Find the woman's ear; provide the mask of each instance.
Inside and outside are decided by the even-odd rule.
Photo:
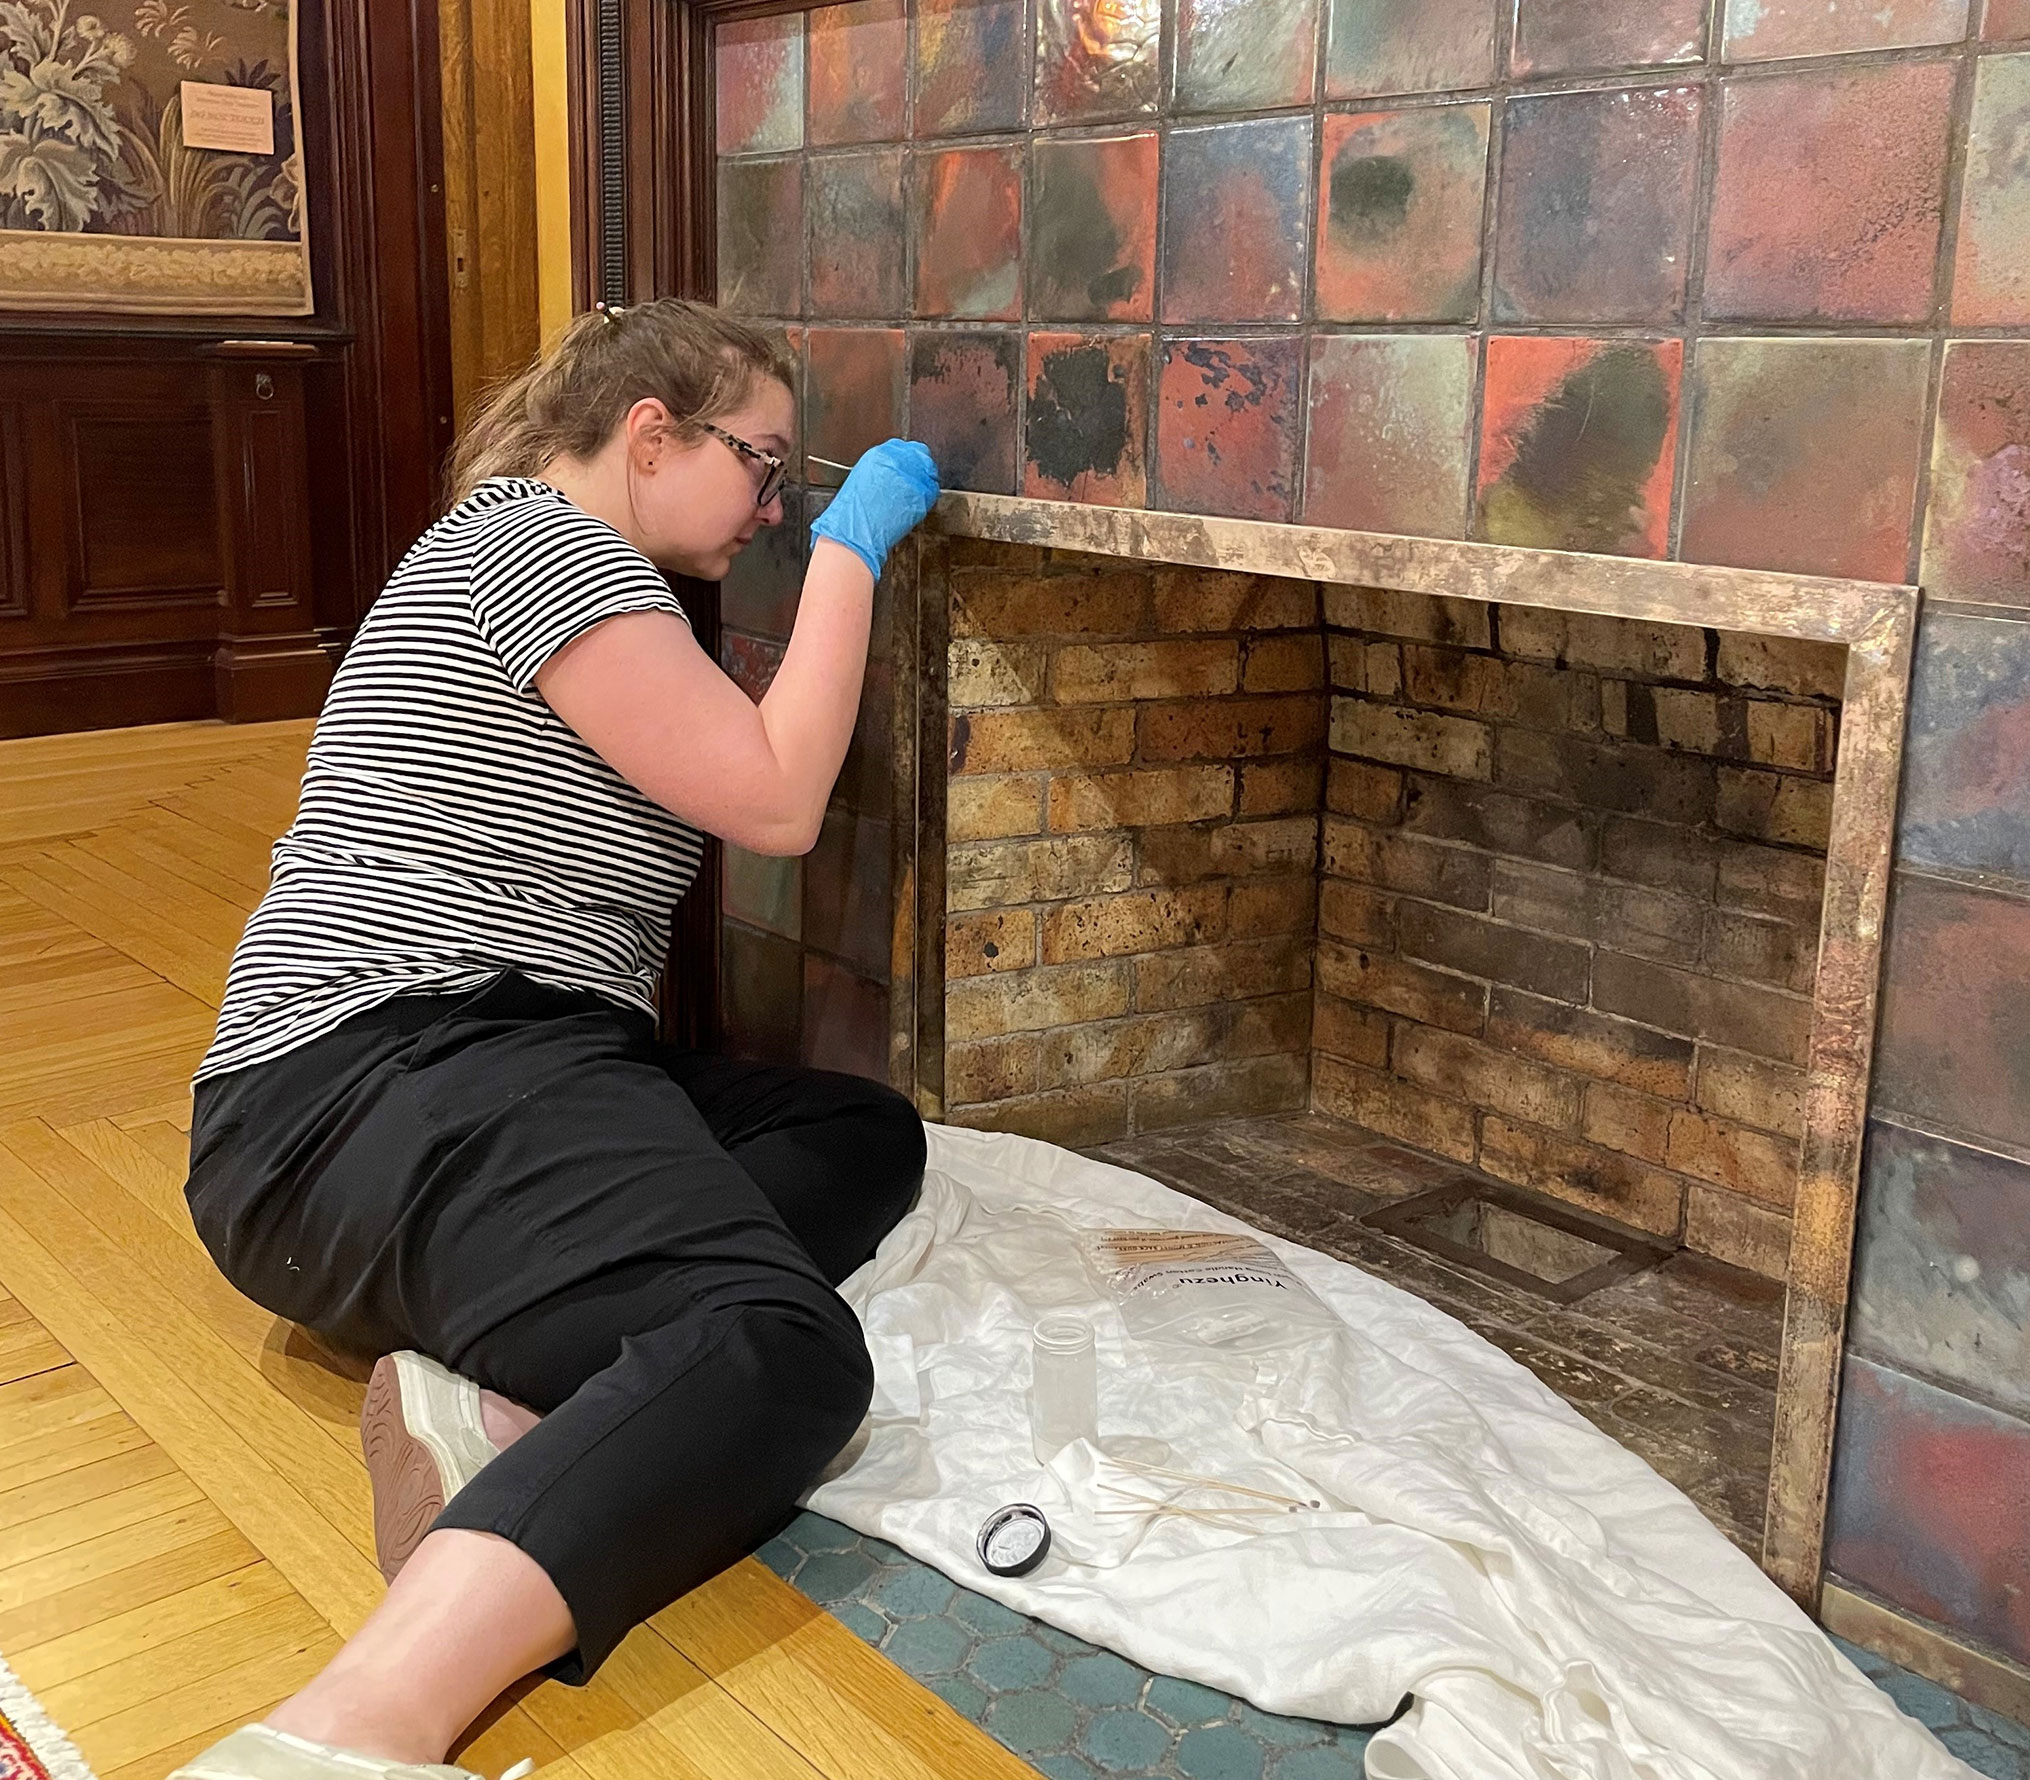
[[[629,458],[639,472],[653,471],[660,456],[675,443],[676,434],[669,412],[660,399],[644,398],[635,403],[628,412],[625,423]]]

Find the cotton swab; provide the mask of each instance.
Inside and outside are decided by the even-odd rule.
[[[1283,1505],[1289,1509],[1322,1508],[1322,1502],[1317,1499],[1304,1500],[1257,1489],[1220,1479],[1168,1470],[1121,1458],[1113,1458],[1111,1462],[1131,1471],[1144,1475],[1200,1487],[1216,1489]]]

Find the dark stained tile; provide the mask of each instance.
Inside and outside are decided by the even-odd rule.
[[[2030,341],[1954,341],[1947,345],[1934,441],[1920,582],[1933,594],[2030,607]]]
[[[1262,110],[1311,104],[1314,94],[1319,0],[1178,0],[1173,104],[1178,111]]]
[[[804,960],[803,1061],[812,1066],[884,1081],[888,1079],[889,1025],[889,992],[884,984],[868,980],[826,958],[807,954]]]
[[[1961,202],[1952,303],[1952,320],[1963,325],[2019,325],[2030,322],[2030,147],[2030,54],[1983,57],[1978,63]]]
[[[2030,1416],[2030,1239],[2030,1165],[1877,1120],[1870,1126],[1863,1169],[1849,1340],[1871,1359],[1975,1392],[1990,1403]]]
[[[721,155],[780,151],[800,147],[803,141],[804,14],[790,13],[766,18],[731,21],[718,26],[715,38],[716,74],[716,148]]]
[[[2030,1423],[1859,1357],[1850,1355],[1844,1364],[1828,1523],[1827,1562],[1833,1572],[1924,1618],[1946,1624],[2021,1661],[2030,1661],[2030,1481]]]
[[[747,314],[793,316],[802,310],[802,163],[798,157],[769,160],[722,160],[717,167],[718,301],[727,308]]]
[[[793,484],[783,490],[784,520],[778,525],[764,526],[737,558],[720,584],[721,617],[725,624],[735,629],[786,642],[790,633],[799,599],[804,568],[806,533],[801,516],[804,496]]]
[[[1371,97],[1483,87],[1494,80],[1496,0],[1330,0],[1326,77],[1327,98]]]
[[[919,156],[916,168],[916,311],[919,315],[1012,320],[1021,314],[1022,149],[983,147],[944,150]]]
[[[1488,341],[1474,535],[1489,542],[1658,558],[1666,553],[1681,368],[1681,343],[1497,336]]]
[[[1162,8],[1161,0],[1036,0],[1036,118],[1040,124],[1154,113],[1160,98],[1158,55]]]
[[[804,876],[802,938],[806,946],[846,962],[872,977],[886,976],[892,951],[891,826],[888,821],[835,809],[826,813],[818,842],[809,855]]]
[[[753,1060],[786,1064],[800,1061],[803,996],[803,952],[796,942],[727,922],[721,926],[720,1045],[730,1055]]]
[[[1293,117],[1172,130],[1164,149],[1163,190],[1164,217],[1162,315],[1169,322],[1295,320],[1301,315],[1311,167],[1311,119]]]
[[[1088,335],[1037,331],[1028,336],[1026,425],[1021,493],[1028,496],[1136,508],[1147,503],[1147,423],[1152,342],[1148,334]]]
[[[2030,40],[2030,0],[1986,0],[1981,23],[1981,39],[1989,44]]]
[[[899,149],[807,157],[805,176],[811,313],[826,318],[885,318],[898,316],[906,310],[903,156]]]
[[[1902,873],[1893,888],[1873,1097],[1882,1112],[2020,1147],[2030,1142],[2030,1000],[2021,987],[2030,979],[2030,901],[1933,878]]]
[[[1709,317],[1762,321],[1919,322],[1930,315],[1946,170],[1947,135],[1955,69],[1944,62],[1823,68],[1771,78],[1725,81],[1704,288],[1704,310]]]
[[[803,858],[760,855],[726,843],[722,847],[722,911],[726,917],[796,940],[802,934]]]
[[[1724,0],[1723,55],[1728,62],[1739,62],[1843,53],[1955,42],[1965,37],[1970,0]]]
[[[910,435],[931,449],[943,487],[1012,495],[1016,485],[1016,382],[1020,352],[1019,337],[1011,332],[938,331],[918,331],[911,340]]]
[[[809,13],[809,109],[806,134],[811,145],[893,140],[903,136],[907,63],[907,24],[904,0],[852,0],[848,3],[819,7]]]
[[[1692,62],[1704,55],[1707,0],[1647,0],[1641,5],[1601,5],[1598,0],[1518,0],[1510,65],[1518,76],[1533,77]]]
[[[886,814],[891,810],[895,793],[894,754],[894,675],[892,665],[879,658],[884,651],[880,633],[893,626],[884,622],[883,605],[893,600],[889,590],[895,574],[892,567],[877,585],[875,601],[875,641],[870,644],[870,657],[855,727],[834,791],[833,802],[864,814]]]
[[[812,453],[851,465],[868,448],[900,433],[904,392],[904,335],[901,329],[813,327],[807,334],[806,446]]]
[[[1168,342],[1163,346],[1153,504],[1162,509],[1286,521],[1292,510],[1302,406],[1302,341],[1294,337],[1255,337],[1243,339],[1193,339]]]
[[[1027,44],[1022,0],[917,0],[914,134],[920,138],[977,131],[1011,130],[1021,127],[1027,84]]]
[[[1068,139],[1037,138],[1032,147],[1031,228],[1028,274],[1030,315],[1037,320],[1153,320],[1159,138],[1151,131],[1124,136]]]
[[[728,676],[757,704],[765,695],[783,659],[784,645],[771,640],[749,636],[729,629],[722,632],[720,650],[721,664]]]
[[[1312,343],[1309,388],[1309,441],[1302,519],[1309,524],[1437,537],[1461,537],[1465,523],[1473,389],[1477,357],[1474,340],[1460,336],[1317,336]]]
[[[1683,314],[1696,182],[1702,92],[1693,86],[1535,96],[1511,100],[1506,113],[1496,246],[1494,311],[1496,320],[1577,323],[1670,322]]]
[[[1912,686],[1899,831],[1900,855],[1910,863],[2007,876],[2030,884],[2030,703],[2030,622],[1931,610],[1922,621]]]
[[[1491,107],[1478,103],[1326,116],[1316,223],[1316,313],[1322,321],[1472,321],[1478,313],[1483,210]]]
[[[1691,561],[1897,581],[1905,574],[1928,373],[1929,344],[1914,340],[1709,339],[1700,341],[1691,377],[1689,460],[1679,554]]]

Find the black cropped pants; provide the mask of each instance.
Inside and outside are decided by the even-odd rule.
[[[922,1122],[901,1095],[858,1077],[681,1051],[655,1043],[648,1020],[595,996],[551,990],[510,972],[475,994],[399,997],[280,1057],[199,1085],[187,1192],[198,1232],[228,1278],[252,1300],[347,1347],[376,1354],[410,1347],[545,1415],[448,1504],[437,1525],[498,1533],[528,1553],[554,1581],[575,1619],[578,1647],[551,1672],[582,1682],[631,1628],[767,1539],[863,1420],[873,1375],[857,1319],[835,1291],[913,1203],[926,1157]]]

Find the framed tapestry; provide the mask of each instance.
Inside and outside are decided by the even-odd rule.
[[[294,317],[314,307],[300,159],[295,0],[0,0],[0,310]]]

